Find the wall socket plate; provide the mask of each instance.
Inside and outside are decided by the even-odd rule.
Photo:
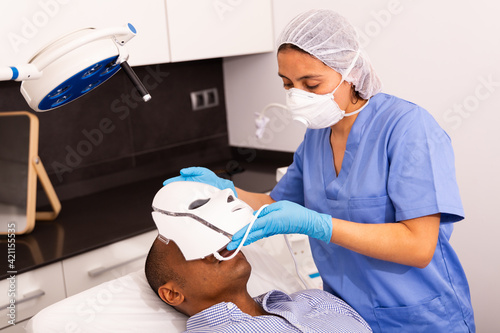
[[[217,88],[212,88],[204,90],[192,92],[190,93],[192,108],[193,112],[194,111],[215,107],[219,105],[219,101],[218,92]]]

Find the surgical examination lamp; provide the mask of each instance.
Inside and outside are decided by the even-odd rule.
[[[84,95],[103,83],[122,68],[129,77],[145,102],[149,101],[151,97],[142,83],[137,77],[127,62],[129,54],[124,45],[136,35],[136,28],[128,22],[127,26],[101,29],[89,28],[78,30],[62,37],[42,49],[32,57],[28,63],[10,67],[0,66],[0,81],[11,80],[22,81],[20,90],[30,107],[36,111],[48,111],[64,105]]]

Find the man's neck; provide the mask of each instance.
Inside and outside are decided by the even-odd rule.
[[[241,297],[238,297],[232,301],[241,311],[252,316],[254,316],[267,315],[268,313],[263,309],[261,305],[254,300],[248,293],[245,293],[245,295],[241,295]]]
[[[200,302],[197,303],[195,308],[186,308],[178,309],[178,311],[191,316],[200,312],[212,306],[221,302],[230,302],[236,305],[242,312],[252,316],[257,316],[269,314],[262,308],[262,306],[258,303],[245,291],[243,294],[231,295],[231,297],[223,297],[223,299],[213,300],[205,302],[200,303]]]

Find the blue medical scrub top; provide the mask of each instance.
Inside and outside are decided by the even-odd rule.
[[[336,175],[330,141],[331,128],[315,130],[308,129],[286,174],[271,192],[273,200],[289,200],[319,212],[328,214],[335,218],[361,223],[394,223],[404,220],[441,213],[441,223],[437,246],[431,263],[423,269],[376,259],[362,255],[332,243],[328,244],[310,237],[312,254],[324,283],[324,289],[343,299],[359,312],[375,332],[475,332],[475,327],[468,283],[461,265],[449,242],[454,222],[462,220],[464,215],[455,175],[453,150],[449,138],[429,113],[417,105],[390,95],[379,93],[370,99],[369,103],[358,115],[350,132],[340,173]]]

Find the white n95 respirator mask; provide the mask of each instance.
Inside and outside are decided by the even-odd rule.
[[[187,260],[201,259],[212,254],[220,260],[226,260],[231,258],[222,258],[218,252],[224,249],[231,240],[233,235],[242,228],[252,223],[255,219],[252,208],[244,202],[238,199],[231,189],[222,190],[207,184],[189,181],[179,181],[170,183],[161,188],[154,197],[152,205],[153,210],[152,216],[161,237],[165,240],[171,240],[175,242]]]
[[[295,88],[291,88],[286,91],[286,104],[294,120],[301,122],[309,128],[314,129],[319,129],[333,126],[346,116],[351,116],[361,111],[361,109],[351,113],[347,114],[339,106],[334,99],[334,94],[354,67],[359,56],[359,50],[350,65],[343,74],[340,82],[334,90],[327,94],[320,95]]]

